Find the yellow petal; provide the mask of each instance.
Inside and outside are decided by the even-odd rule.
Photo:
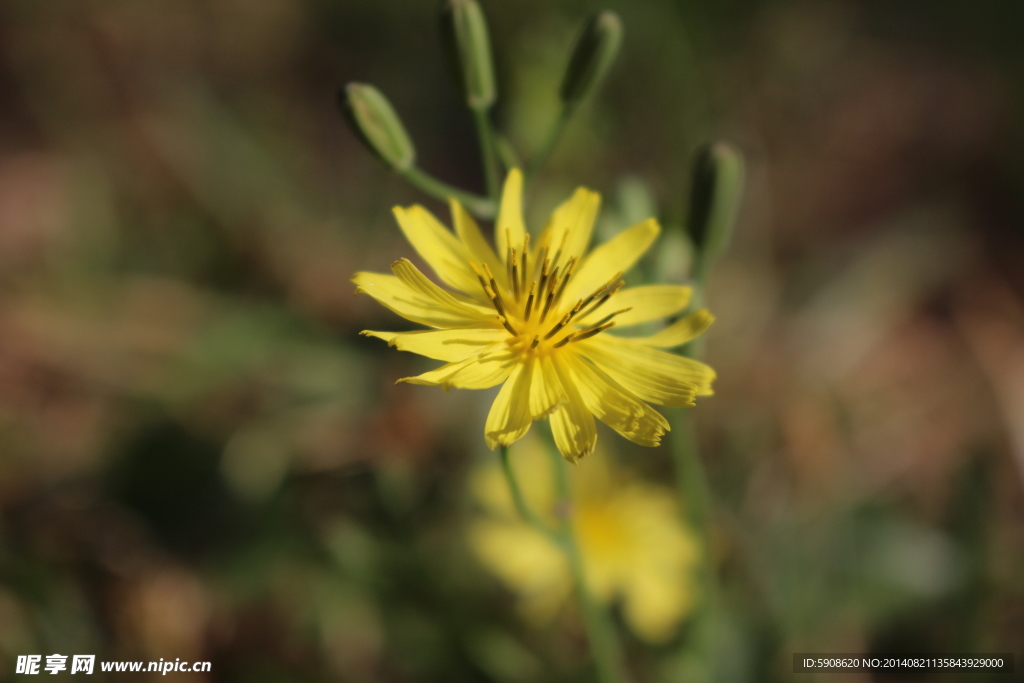
[[[447,390],[453,387],[463,389],[487,389],[505,381],[518,362],[516,357],[508,351],[507,345],[502,342],[476,356],[470,357],[461,361],[449,363],[434,370],[413,377],[403,378],[397,381],[424,385],[441,386]]]
[[[466,246],[434,216],[422,206],[415,205],[407,208],[395,207],[393,211],[399,225],[407,239],[421,257],[435,272],[442,282],[475,298],[484,299],[482,289],[477,278],[469,266],[470,257]]]
[[[593,452],[596,445],[597,435],[595,422],[592,414],[587,408],[567,372],[556,360],[553,364],[563,389],[565,401],[551,413],[550,425],[556,445],[563,457],[574,463]]]
[[[655,410],[622,387],[605,374],[586,361],[567,352],[560,361],[566,364],[586,407],[603,422],[629,440],[644,446],[658,446],[662,435],[670,429],[667,420]]]
[[[539,241],[538,247],[547,246],[554,266],[564,265],[573,257],[580,258],[589,244],[600,205],[600,195],[580,186],[571,198],[555,209]],[[558,259],[554,260],[557,253]]]
[[[485,423],[485,439],[489,448],[496,449],[499,445],[508,446],[524,436],[532,424],[529,401],[531,380],[533,375],[533,363],[527,364],[519,363],[513,369],[493,402]]]
[[[502,327],[495,329],[473,328],[460,328],[441,330],[418,331],[399,333],[394,332],[362,331],[362,335],[375,337],[383,340],[399,350],[415,353],[433,359],[451,362],[464,360],[503,340],[509,335]]]
[[[652,218],[630,227],[595,249],[586,258],[567,287],[562,301],[574,301],[587,296],[603,285],[618,272],[626,273],[649,248],[660,233],[660,227],[656,220]]]
[[[714,371],[708,366],[697,361],[672,354],[630,340],[603,334],[576,343],[576,351],[583,355],[622,386],[644,401],[674,407],[693,405],[696,395],[711,395],[711,382],[715,377]]]
[[[615,317],[616,327],[625,327],[663,318],[674,315],[685,309],[692,295],[692,288],[678,285],[648,285],[621,289],[598,309],[579,321],[579,325],[589,325],[599,320],[610,313],[627,308],[632,309]]]
[[[499,214],[495,227],[495,232],[498,255],[502,262],[506,262],[509,247],[515,247],[521,250],[526,234],[522,208],[522,199],[523,177],[519,169],[514,168],[509,171],[504,184]]]
[[[496,319],[496,312],[492,307],[479,304],[469,298],[446,291],[431,281],[409,260],[402,258],[392,263],[392,270],[402,283],[425,298],[434,302],[437,306],[465,311],[468,314],[477,314],[479,321],[492,321]]]
[[[553,541],[524,524],[481,520],[471,526],[469,534],[470,546],[477,558],[507,586],[519,595],[521,608],[531,620],[542,622],[552,619],[572,590],[572,579],[565,553]]]
[[[664,329],[652,335],[644,337],[629,337],[631,341],[658,348],[670,348],[682,345],[694,339],[708,329],[715,319],[713,315],[706,309],[701,309],[680,319]]]
[[[500,286],[507,288],[508,284],[507,273],[502,261],[499,260],[474,219],[456,199],[449,200],[455,232],[462,241],[472,259],[479,263],[485,263],[489,266]]]
[[[493,311],[481,306],[452,298],[456,305],[447,305],[439,303],[436,297],[426,295],[420,291],[411,288],[396,276],[363,271],[356,274],[352,280],[357,286],[357,292],[366,293],[388,309],[407,319],[430,327],[441,328],[484,326],[496,325],[497,315]]]
[[[675,634],[683,617],[690,612],[693,601],[693,589],[689,582],[681,575],[661,575],[653,573],[648,573],[630,583],[624,595],[623,615],[633,631],[646,641],[657,644],[667,641]]]
[[[540,419],[548,415],[560,404],[564,401],[562,389],[550,355],[537,359],[533,366],[534,373],[530,387],[530,411],[534,420]]]
[[[663,642],[674,634],[682,620],[692,610],[694,595],[694,568],[699,554],[690,531],[681,523],[675,498],[667,489],[646,484],[634,483],[618,491],[614,502],[617,516],[628,529],[629,537],[635,541],[638,554],[621,577],[624,615],[632,630],[649,642]]]

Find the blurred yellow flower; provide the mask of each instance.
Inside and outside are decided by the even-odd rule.
[[[693,605],[697,544],[681,520],[672,490],[631,478],[598,449],[589,467],[572,470],[570,518],[581,556],[586,583],[596,600],[606,604],[621,599],[624,619],[638,636],[650,642],[663,642],[672,636]],[[532,621],[541,622],[551,619],[573,591],[574,579],[566,555],[554,540],[527,524],[518,515],[499,465],[494,461],[476,471],[471,481],[471,493],[487,514],[471,523],[469,534],[471,548],[480,561],[519,597],[521,611]],[[512,463],[528,504],[546,523],[557,524],[557,501],[550,458],[540,440],[528,437],[518,447]]]
[[[714,371],[702,363],[660,350],[685,344],[705,330],[714,318],[703,309],[650,336],[623,338],[604,333],[611,328],[632,326],[678,314],[688,305],[692,289],[676,285],[653,285],[624,288],[622,277],[648,249],[661,231],[657,221],[648,218],[586,254],[600,203],[599,195],[582,187],[556,210],[533,246],[522,216],[522,174],[514,168],[507,177],[496,226],[497,255],[485,239],[476,223],[458,202],[451,200],[454,234],[422,206],[396,207],[393,212],[408,241],[444,284],[458,291],[450,292],[433,283],[406,258],[392,264],[393,275],[359,271],[353,279],[358,289],[406,319],[437,329],[404,333],[363,331],[398,348],[448,363],[436,369],[402,382],[481,390],[503,383],[485,422],[485,438],[490,449],[511,444],[526,434],[534,420],[549,416],[557,448],[572,462],[594,451],[597,435],[594,416],[639,445],[656,446],[669,427],[665,418],[647,404],[692,406],[696,396],[710,394]]]

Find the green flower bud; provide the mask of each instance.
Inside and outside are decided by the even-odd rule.
[[[487,22],[480,5],[474,0],[445,0],[441,14],[441,30],[443,43],[462,87],[468,106],[475,110],[491,108],[496,99],[496,82]]]
[[[583,27],[575,46],[561,86],[561,97],[566,106],[573,106],[584,100],[598,88],[617,56],[623,38],[623,25],[617,14],[611,11],[602,11],[591,17]]]
[[[726,142],[717,142],[706,146],[699,151],[694,166],[694,173],[690,201],[690,210],[687,228],[691,239],[702,260],[721,253],[729,242],[742,196],[744,181],[744,160],[739,150]]]
[[[388,100],[381,92],[371,85],[350,83],[340,93],[343,112],[352,129],[370,151],[392,170],[402,172],[412,168],[415,162],[415,148],[401,121]]]

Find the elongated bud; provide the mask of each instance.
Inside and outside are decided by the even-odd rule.
[[[343,113],[353,130],[371,152],[391,169],[400,172],[410,169],[415,164],[415,149],[408,134],[390,103],[382,93],[373,86],[359,83],[349,83],[340,93]]]
[[[444,46],[456,72],[469,107],[473,109],[489,109],[496,100],[496,84],[491,47],[486,19],[480,6],[475,0],[445,0],[441,14],[441,30]]]
[[[617,14],[611,11],[602,11],[591,17],[583,27],[575,46],[561,86],[561,97],[566,106],[574,106],[588,97],[597,90],[617,56],[623,38],[623,25]]]
[[[695,247],[702,259],[722,252],[728,244],[742,196],[744,181],[744,160],[739,150],[726,142],[716,142],[706,146],[699,151],[695,163],[687,229]]]

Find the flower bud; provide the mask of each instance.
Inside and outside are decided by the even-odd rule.
[[[726,142],[717,142],[703,147],[698,153],[695,163],[687,229],[695,248],[703,258],[721,253],[728,244],[742,196],[744,181],[744,160],[739,150]]]
[[[443,43],[462,87],[468,106],[474,110],[489,109],[496,99],[496,82],[487,22],[480,5],[474,0],[445,0],[441,14],[441,28]]]
[[[573,106],[584,100],[598,88],[614,61],[621,45],[623,33],[622,23],[617,14],[611,11],[602,11],[591,17],[583,27],[575,46],[561,86],[561,97],[566,106]]]
[[[390,103],[382,93],[371,85],[350,83],[340,93],[343,112],[352,129],[370,151],[391,169],[400,172],[408,170],[415,164],[415,149],[408,134]]]

